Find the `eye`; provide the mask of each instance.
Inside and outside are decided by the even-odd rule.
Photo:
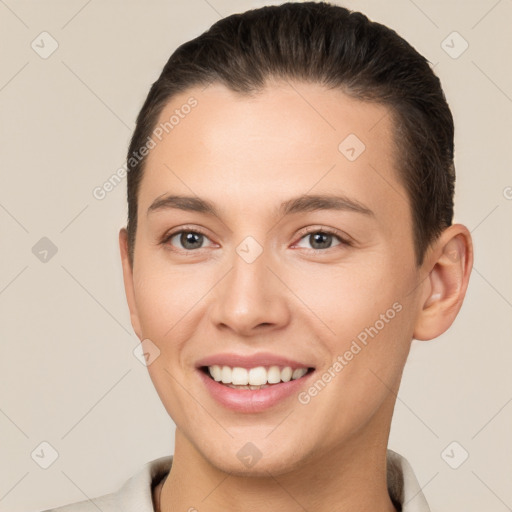
[[[340,234],[338,231],[325,228],[317,228],[310,228],[304,233],[302,235],[300,240],[306,239],[310,242],[314,251],[330,249],[335,246],[332,245],[333,238],[339,241],[337,245],[349,246],[352,244]]]
[[[344,237],[341,232],[327,228],[323,228],[314,227],[308,229],[301,234],[300,242],[304,239],[309,241],[312,245],[311,251],[324,251],[339,245],[346,246],[352,246],[351,242]],[[203,248],[204,241],[209,239],[205,234],[198,230],[186,229],[182,229],[164,236],[161,244],[170,246],[174,250],[189,252]],[[339,244],[332,245],[333,239],[337,239]],[[182,247],[177,247],[175,243],[179,243]],[[296,244],[300,247],[304,247],[303,246]]]
[[[182,246],[177,248],[180,250],[190,252],[197,249],[203,249],[202,245],[205,240],[209,240],[207,236],[203,233],[199,231],[195,230],[180,230],[165,236],[161,243],[165,245],[171,245],[174,249],[175,245],[172,241],[176,239]]]

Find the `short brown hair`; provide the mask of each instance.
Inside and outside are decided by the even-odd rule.
[[[408,195],[412,213],[416,264],[422,264],[426,249],[452,221],[455,174],[453,160],[454,147],[453,143],[454,131],[453,119],[438,78],[432,70],[427,60],[393,30],[381,24],[369,20],[364,14],[324,2],[289,3],[275,6],[267,6],[222,18],[201,35],[179,46],[170,57],[157,80],[153,84],[138,116],[128,151],[128,222],[127,226],[129,253],[132,266],[137,224],[137,198],[146,158],[136,159],[132,157],[151,135],[163,109],[173,96],[192,87],[217,82],[241,94],[249,94],[262,90],[270,78],[287,79],[317,83],[330,88],[337,88],[352,97],[388,106],[393,120],[397,168]]]

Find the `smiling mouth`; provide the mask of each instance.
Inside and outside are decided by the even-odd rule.
[[[245,385],[235,385],[231,383],[225,383],[220,380],[216,380],[210,373],[208,366],[200,366],[199,370],[206,374],[210,379],[217,383],[234,389],[253,390],[263,389],[269,387],[273,386],[277,386],[284,383],[295,380],[299,380],[307,376],[316,369],[312,367],[307,368],[307,372],[300,376],[295,378],[291,378],[287,381],[282,381],[275,383],[267,383],[260,385],[253,385],[249,384]]]

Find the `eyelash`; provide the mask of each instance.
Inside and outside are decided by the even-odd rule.
[[[311,227],[307,228],[298,235],[300,235],[299,242],[308,235],[313,234],[320,233],[328,235],[332,235],[340,241],[339,247],[340,246],[350,247],[354,244],[344,236],[342,232],[332,228],[326,228],[316,226],[318,227]],[[196,228],[193,229],[185,227],[165,235],[159,244],[170,246],[173,251],[184,253],[192,253],[200,251],[202,248],[189,250],[173,248],[169,242],[174,236],[184,233],[190,233],[199,234],[209,239],[208,235],[201,230]],[[339,246],[333,246],[325,249],[306,249],[306,251],[316,253],[326,252]]]

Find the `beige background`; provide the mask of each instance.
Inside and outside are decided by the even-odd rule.
[[[132,353],[138,342],[131,328],[124,295],[116,236],[126,217],[124,182],[99,201],[91,194],[122,165],[135,118],[152,83],[175,47],[202,32],[221,17],[272,2],[243,0],[117,1],[84,0],[35,2],[0,0],[0,127],[1,155],[0,221],[1,231],[0,300],[0,511],[31,512],[93,497],[115,490],[146,462],[173,452],[174,425],[163,408],[144,367]],[[457,170],[456,221],[465,223],[473,233],[476,253],[475,266],[464,307],[451,330],[434,342],[414,342],[397,402],[389,446],[409,459],[433,511],[503,511],[512,509],[512,374],[510,370],[512,350],[512,180],[509,149],[512,139],[511,0],[449,1],[436,0],[352,1],[339,2],[395,29],[431,61],[441,79],[456,122],[456,166]],[[41,451],[41,442],[48,442],[59,455],[49,469],[42,469],[30,455]],[[46,30],[59,44],[57,50],[45,60],[30,47],[33,40],[43,52],[40,33]],[[44,263],[31,250],[45,236],[58,248]],[[449,466],[461,461],[464,449],[470,456],[457,470]],[[464,41],[451,33],[456,30],[469,45],[459,57]],[[43,36],[46,51],[52,47],[48,36]]]

